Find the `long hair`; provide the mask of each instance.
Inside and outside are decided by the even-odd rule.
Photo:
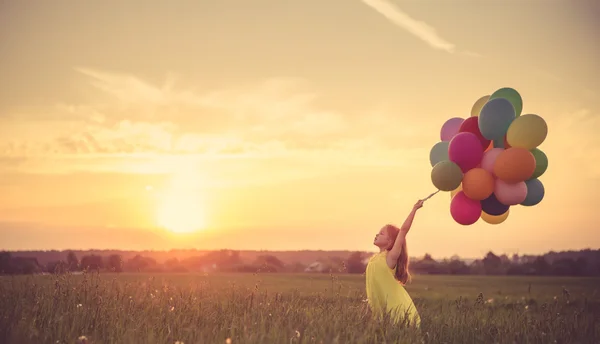
[[[402,246],[401,252],[396,263],[396,267],[394,275],[395,279],[399,281],[402,285],[406,285],[411,279],[411,276],[409,272],[409,258],[407,250],[406,239]],[[387,248],[388,251],[392,249],[394,243],[399,233],[399,228],[393,225],[387,225],[386,227],[390,238],[392,242],[390,244]]]

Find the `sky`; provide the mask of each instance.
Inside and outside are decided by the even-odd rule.
[[[506,222],[495,227],[482,221],[465,227],[451,220],[449,193],[436,194],[419,212],[407,239],[409,255],[480,256],[487,252],[531,254],[573,249],[600,248],[596,215],[600,175],[600,5],[592,0],[504,1],[289,0],[148,2],[107,0],[82,2],[3,0],[0,9],[0,249],[169,249],[173,248],[294,250],[299,249],[373,250],[372,241],[382,224],[401,224],[415,202],[435,190],[430,178],[429,150],[439,139],[441,125],[451,117],[468,117],[474,101],[503,87],[514,87],[524,99],[523,113],[539,114],[546,120],[550,131],[541,148],[549,158],[549,170],[540,178],[546,187],[546,198],[535,207],[513,207]]]

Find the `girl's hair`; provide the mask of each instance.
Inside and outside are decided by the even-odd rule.
[[[396,263],[396,267],[394,276],[403,286],[411,280],[411,276],[409,272],[409,259],[407,250],[406,239],[402,246],[401,252]],[[389,224],[385,226],[392,241],[387,248],[388,251],[392,249],[394,243],[396,238],[399,233],[399,228],[393,225]]]

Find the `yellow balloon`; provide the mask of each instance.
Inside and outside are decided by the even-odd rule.
[[[490,224],[494,225],[499,224],[503,222],[507,219],[509,215],[510,209],[509,210],[504,213],[504,214],[496,216],[487,214],[483,210],[481,214],[481,219],[487,223]]]
[[[485,104],[486,104],[490,97],[490,95],[487,95],[480,98],[476,101],[472,107],[471,113],[471,117],[475,117],[479,116],[481,110]]]
[[[450,195],[452,199],[458,192],[462,190],[462,182],[458,187],[450,192]]]
[[[528,114],[516,118],[511,124],[507,132],[507,136],[506,136],[508,144],[512,147],[523,148],[529,150],[531,150],[539,146],[546,138],[548,131],[547,124],[543,118],[534,114]]]

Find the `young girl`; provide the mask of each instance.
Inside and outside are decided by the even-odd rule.
[[[403,287],[410,279],[408,268],[409,259],[406,244],[406,235],[410,229],[416,213],[423,205],[423,201],[419,200],[414,206],[401,228],[389,224],[383,227],[375,237],[374,244],[380,248],[380,252],[374,255],[370,260],[366,269],[366,289],[368,301],[372,311],[376,314],[390,313],[393,322],[396,323],[405,318],[411,324],[420,325],[420,317],[411,298]]]

